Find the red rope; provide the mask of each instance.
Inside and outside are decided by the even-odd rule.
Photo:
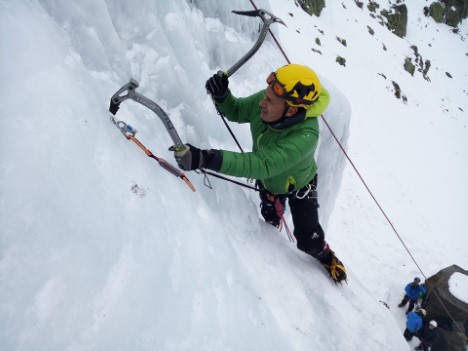
[[[393,231],[405,249],[420,272],[423,276],[426,281],[427,278],[409,249],[401,237],[393,224],[385,212],[365,181],[357,168],[341,144],[330,126],[323,115],[321,115],[322,119],[345,156],[358,176],[370,195],[377,206],[391,227]],[[439,301],[441,305],[447,314],[452,320],[455,326],[460,333],[464,333],[458,325],[453,317],[446,307],[438,293],[433,288],[432,291]]]
[[[345,156],[358,176],[372,198],[373,200],[384,216],[399,240],[415,264],[422,275],[423,275],[426,280],[427,278],[420,267],[410,251],[404,242],[393,224],[370,189],[366,182],[353,162],[336,136],[332,129],[323,115],[321,115],[322,119],[333,137],[339,146]]]
[[[294,243],[295,242],[294,237],[288,225],[286,220],[284,218],[284,206],[283,206],[279,197],[275,196],[275,206],[276,212],[277,214],[280,219],[279,231],[281,231],[284,223],[284,225],[285,229],[290,242]]]

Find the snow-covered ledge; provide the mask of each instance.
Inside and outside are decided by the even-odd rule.
[[[448,282],[449,288],[450,293],[455,297],[460,300],[466,303],[468,303],[468,276],[465,275],[459,272],[454,272],[451,276]]]

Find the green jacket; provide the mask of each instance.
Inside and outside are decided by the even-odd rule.
[[[221,150],[222,158],[220,173],[238,177],[243,177],[260,180],[266,189],[275,194],[283,194],[301,189],[310,182],[316,173],[317,167],[314,155],[317,146],[319,134],[319,125],[316,117],[323,113],[328,105],[330,98],[329,93],[322,86],[322,91],[318,101],[307,110],[305,120],[280,130],[274,129],[261,120],[259,103],[264,97],[266,91],[263,90],[245,98],[236,98],[230,92],[223,102],[216,105],[229,121],[240,123],[249,123],[253,142],[252,152],[243,153]]]

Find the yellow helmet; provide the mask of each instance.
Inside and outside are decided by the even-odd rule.
[[[275,94],[280,97],[284,98],[289,106],[302,107],[306,109],[318,99],[321,91],[321,85],[318,77],[314,71],[306,66],[295,64],[289,64],[280,68],[275,72],[270,73],[267,79],[267,84],[271,86]]]

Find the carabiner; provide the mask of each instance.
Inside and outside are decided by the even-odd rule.
[[[129,139],[132,137],[134,137],[137,132],[138,131],[128,124],[122,121],[118,121],[115,123],[124,136],[128,139]]]

